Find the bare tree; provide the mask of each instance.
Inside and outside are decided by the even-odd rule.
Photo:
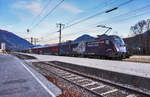
[[[150,19],[147,19],[146,24],[146,31],[149,31],[150,29]]]
[[[147,22],[144,20],[143,20],[139,22],[138,22],[137,26],[138,24],[139,34],[142,34],[144,31],[144,27],[146,26]]]
[[[139,41],[137,41],[140,49],[143,51],[141,52],[145,51],[144,46],[145,42],[143,37],[142,34],[144,33],[144,29],[147,24],[147,21],[143,20],[141,21],[140,21],[136,24],[133,26],[131,26],[130,30],[131,30],[135,37],[137,37],[137,40]]]
[[[136,34],[135,26],[131,26],[130,31],[133,32],[133,35],[137,35]]]

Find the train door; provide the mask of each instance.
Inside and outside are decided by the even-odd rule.
[[[99,55],[105,56],[103,55],[105,55],[105,51],[106,45],[105,44],[105,40],[101,40],[99,46],[98,50],[99,48]]]
[[[98,47],[99,49],[99,42],[90,42],[86,44],[86,53],[89,55],[98,55],[99,51]]]
[[[69,50],[69,56],[73,55],[72,54],[72,45],[70,41],[69,44],[69,48],[68,46]]]
[[[106,53],[114,51],[113,50],[112,42],[110,40],[106,39],[105,42],[105,51]]]

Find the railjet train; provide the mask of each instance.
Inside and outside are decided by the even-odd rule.
[[[58,49],[59,51],[59,55],[70,56],[79,56],[90,57],[103,58],[120,59],[129,58],[130,54],[128,52],[126,48],[126,46],[123,40],[123,39],[118,36],[114,35],[107,35],[103,34],[105,35],[99,35],[98,38],[95,38],[88,35],[84,35],[80,37],[73,41],[70,41],[62,43],[60,46],[57,44],[50,45],[46,47],[33,48],[29,50],[31,51],[29,52],[40,54],[49,54],[58,55]]]

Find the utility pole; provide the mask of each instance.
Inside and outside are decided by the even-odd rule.
[[[33,44],[33,37],[31,37],[31,44]]]
[[[31,37],[31,48],[33,48],[33,37]]]
[[[39,38],[29,37],[31,38],[24,38],[28,41],[33,45],[37,45],[37,42],[39,42]]]
[[[61,39],[62,29],[64,28],[64,24],[60,23],[56,24],[59,29],[58,33],[59,31],[59,38],[58,51],[58,55],[60,55],[60,51],[61,43]]]
[[[31,37],[31,39],[30,39],[32,46],[33,44],[36,45],[38,41],[38,38]],[[30,32],[30,29],[27,29],[27,32]],[[32,48],[32,47],[31,46],[31,48]]]
[[[34,43],[35,47],[38,41],[38,38],[34,38]]]

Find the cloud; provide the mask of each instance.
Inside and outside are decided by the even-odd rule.
[[[99,29],[95,27],[91,27],[84,29],[87,31],[85,32],[90,32],[97,31]]]
[[[25,8],[32,12],[34,14],[39,14],[41,12],[42,8],[41,3],[36,2],[32,2],[31,4],[26,6]]]
[[[20,8],[28,4],[24,1],[19,1],[21,2],[18,2],[12,5],[12,8]]]
[[[60,7],[75,14],[78,14],[84,12],[84,11],[74,6],[67,3],[62,3],[64,4]]]
[[[26,10],[30,12],[34,15],[36,15],[40,13],[42,9],[42,5],[41,2],[32,2],[28,3],[25,1],[21,1],[19,2],[18,2],[12,5],[13,8]]]
[[[13,28],[13,26],[8,24],[4,25],[0,25],[0,28],[4,30],[8,30],[7,31]]]
[[[40,23],[40,26],[45,27],[49,27],[49,25],[50,25],[48,21],[44,21]]]

